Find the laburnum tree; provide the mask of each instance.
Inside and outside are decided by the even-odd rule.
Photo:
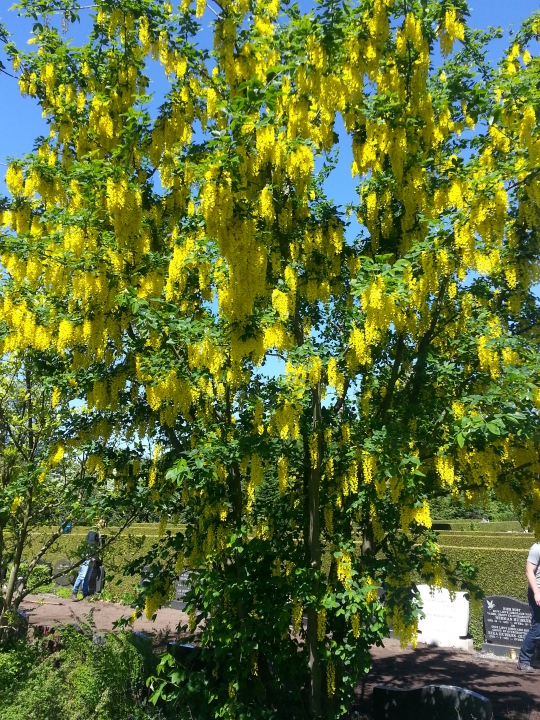
[[[155,688],[187,713],[198,699],[198,717],[339,717],[345,712],[360,675],[370,667],[369,648],[387,635],[389,624],[404,643],[416,640],[419,609],[414,581],[474,589],[471,567],[447,563],[430,528],[429,498],[455,494],[477,503],[489,493],[514,505],[525,523],[540,530],[538,304],[533,289],[538,277],[540,201],[539,62],[533,55],[540,17],[527,20],[496,68],[486,60],[488,35],[469,28],[464,0],[324,0],[311,8],[270,0],[183,1],[179,7],[151,0],[96,0],[90,13],[72,0],[23,0],[18,12],[35,19],[32,50],[6,46],[23,94],[36,98],[50,127],[30,154],[11,162],[5,179],[11,194],[3,203],[1,328],[3,351],[54,348],[68,369],[56,384],[64,399],[84,398],[85,406],[65,444],[94,443],[89,465],[104,475],[116,470],[117,489],[127,498],[140,491],[140,456],[130,451],[144,440],[151,444],[151,464],[145,480],[154,510],[182,516],[182,531],[167,532],[151,560],[159,568],[144,600],[149,617],[169,597],[177,573],[191,571],[190,630],[202,648],[203,674],[173,671]],[[352,148],[352,183],[358,199],[345,208],[325,192],[333,173],[345,183],[337,149]],[[88,27],[88,42],[76,47],[54,25],[60,13],[64,24],[81,18]],[[155,113],[147,88],[162,66],[168,93]],[[198,32],[212,20],[213,50]]]

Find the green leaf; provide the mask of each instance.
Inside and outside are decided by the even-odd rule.
[[[491,433],[496,435],[500,435],[500,428],[497,424],[493,422],[490,422],[486,424],[486,425],[488,429]]]

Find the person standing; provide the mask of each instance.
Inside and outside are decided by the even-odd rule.
[[[90,572],[90,565],[94,563],[92,558],[88,558],[80,564],[79,572],[72,589],[71,600],[78,601],[78,592],[80,588],[84,600],[89,593],[88,590],[88,583]]]
[[[540,542],[534,544],[530,549],[526,565],[526,574],[528,582],[528,600],[531,611],[531,626],[523,641],[520,652],[518,664],[518,669],[527,673],[534,672],[531,662],[535,649],[536,645],[540,640]]]
[[[78,601],[78,591],[81,590],[84,600],[89,594],[89,581],[94,565],[98,562],[97,557],[97,549],[100,544],[100,537],[98,532],[90,530],[87,534],[85,551],[83,557],[86,558],[80,566],[79,572],[72,589],[71,600]]]

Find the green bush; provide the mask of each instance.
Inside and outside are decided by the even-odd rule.
[[[0,653],[0,717],[4,720],[120,720],[142,720],[165,717],[162,711],[149,704],[145,679],[155,671],[157,662],[149,643],[141,642],[137,635],[129,632],[108,633],[104,645],[96,645],[89,634],[82,634],[68,627],[53,638],[58,649],[52,653],[47,649],[47,639],[31,645],[21,641],[8,650]]]
[[[7,647],[0,647],[0,709],[2,706],[2,701],[15,691],[21,680],[27,676],[32,667],[38,660],[39,654],[36,646],[30,644],[25,640],[17,640],[12,642]]]
[[[529,549],[534,541],[534,537],[530,534],[505,534],[466,532],[438,532],[439,544],[443,547],[447,546],[501,548]]]

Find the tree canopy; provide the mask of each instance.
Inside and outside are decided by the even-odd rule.
[[[465,0],[324,0],[305,11],[296,4],[249,0],[173,5],[151,0],[96,0],[86,44],[76,47],[54,24],[60,11],[68,23],[84,11],[72,0],[25,0],[16,6],[35,21],[32,50],[6,45],[22,92],[38,101],[51,130],[28,155],[11,162],[5,179],[11,194],[2,204],[0,334],[4,354],[26,349],[57,354],[67,368],[54,379],[63,401],[84,397],[84,409],[66,425],[65,447],[91,443],[89,466],[103,479],[115,470],[118,491],[128,498],[142,481],[162,514],[181,513],[185,530],[164,537],[161,558],[169,558],[145,599],[149,616],[167,598],[176,572],[194,571],[190,626],[208,650],[207,711],[221,717],[338,717],[344,712],[360,673],[369,668],[369,648],[392,629],[404,642],[415,641],[419,611],[413,580],[473,588],[471,568],[447,563],[430,528],[429,498],[460,494],[473,503],[491,494],[514,505],[525,523],[540,530],[538,310],[539,204],[538,58],[531,55],[540,27],[538,14],[525,23],[496,68],[486,58],[489,34],[469,28]],[[348,142],[353,154],[351,173],[358,200],[344,207],[326,194],[327,179],[340,170],[337,149]],[[155,116],[147,89],[159,62],[170,89]],[[213,13],[213,50],[197,42],[203,12]],[[153,460],[147,473],[140,466],[149,451]]]

